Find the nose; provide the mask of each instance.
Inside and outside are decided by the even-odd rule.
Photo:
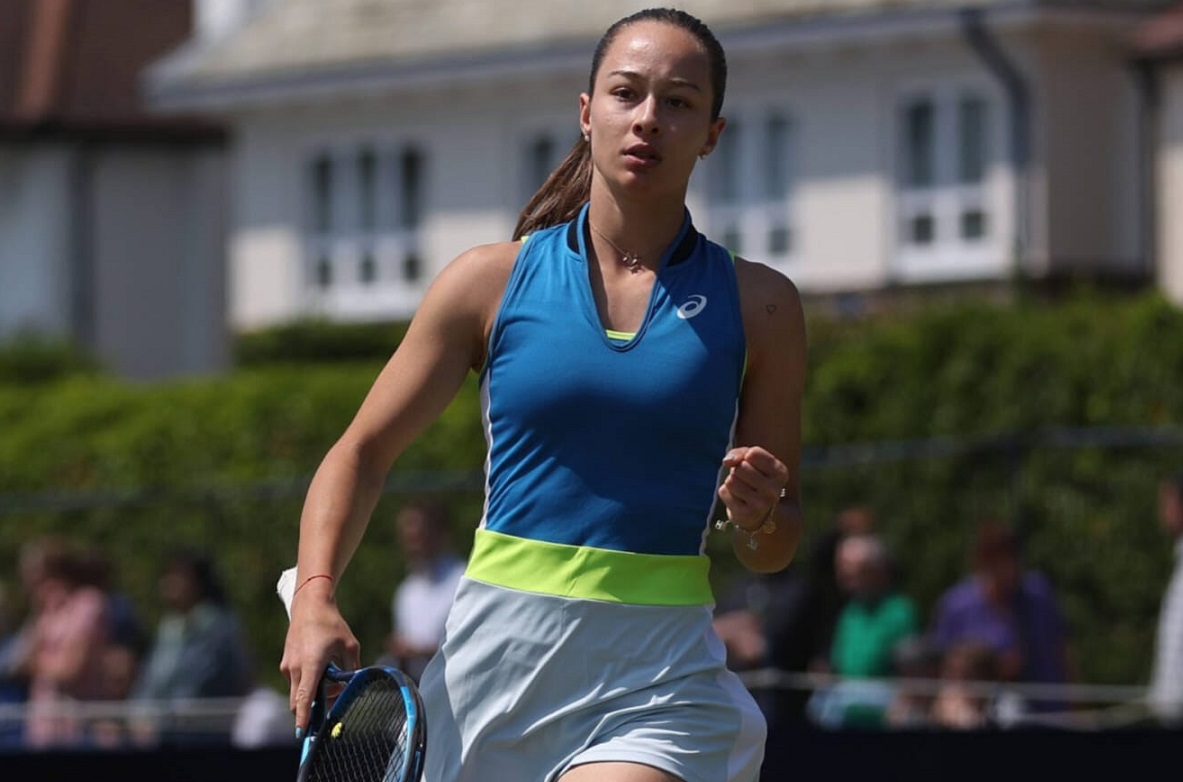
[[[637,105],[634,116],[633,130],[639,135],[658,135],[660,128],[657,99],[653,96],[649,96]]]

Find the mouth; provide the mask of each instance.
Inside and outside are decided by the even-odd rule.
[[[627,148],[624,153],[626,157],[633,159],[641,163],[649,165],[661,162],[661,157],[655,148],[647,144],[637,144]]]

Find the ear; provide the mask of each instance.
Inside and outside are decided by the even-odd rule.
[[[580,133],[585,136],[589,135],[591,130],[590,119],[590,96],[586,93],[581,93],[579,100],[579,115]]]
[[[700,150],[700,157],[704,157],[712,152],[718,143],[720,137],[726,126],[726,119],[721,116],[711,124],[706,142]]]

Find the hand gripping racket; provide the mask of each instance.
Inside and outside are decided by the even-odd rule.
[[[401,670],[386,666],[371,666],[345,672],[330,662],[319,683],[311,708],[310,719],[302,747],[296,782],[420,782],[426,747],[426,719],[417,686]],[[276,590],[290,616],[295,584],[295,567],[281,573]],[[345,684],[344,688],[326,710],[329,683]]]

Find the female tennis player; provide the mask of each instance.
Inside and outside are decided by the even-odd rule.
[[[721,45],[701,21],[680,11],[649,8],[612,24],[594,51],[588,89],[578,100],[582,138],[523,211],[513,241],[475,247],[457,257],[434,279],[401,345],[314,476],[301,518],[296,596],[282,660],[298,730],[304,727],[318,674],[332,657],[355,668],[359,644],[334,603],[334,588],[361,539],[393,462],[454,397],[469,371],[478,373],[488,447],[485,510],[447,623],[446,638],[421,678],[428,725],[426,782],[513,780],[520,782],[755,782],[762,762],[766,727],[754,700],[726,666],[724,648],[711,629],[712,598],[705,545],[720,500],[736,557],[752,571],[776,571],[791,562],[801,536],[798,473],[806,342],[800,296],[791,281],[770,267],[735,258],[695,229],[684,201],[691,172],[720,139],[726,66]]]

